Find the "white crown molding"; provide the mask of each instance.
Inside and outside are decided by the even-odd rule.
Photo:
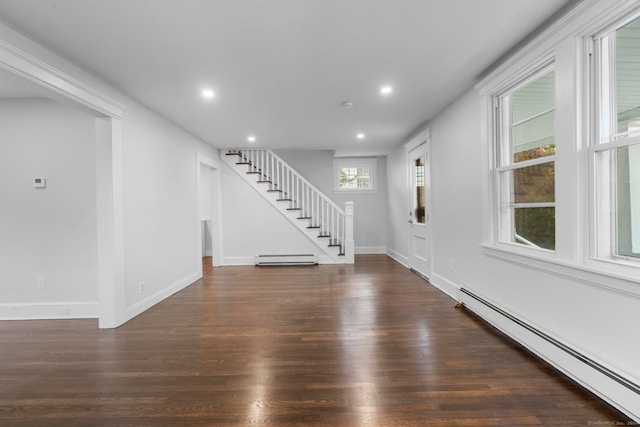
[[[84,106],[102,115],[122,120],[124,107],[77,80],[8,43],[0,39],[0,68],[4,69],[64,98]]]
[[[413,137],[412,137],[410,141],[404,144],[405,150],[408,152],[426,142],[430,139],[431,133],[431,128],[427,127],[421,131]]]
[[[533,39],[494,69],[479,82],[475,85],[475,89],[479,91],[481,95],[485,95],[496,92],[496,88],[505,84],[503,80],[507,76],[514,78],[521,73],[523,68],[530,69],[530,63],[533,58],[553,57],[556,44],[561,40],[571,36],[584,37],[597,30],[594,25],[601,27],[603,23],[609,23],[618,17],[640,6],[640,0],[584,0],[561,16],[546,29],[537,35]]]

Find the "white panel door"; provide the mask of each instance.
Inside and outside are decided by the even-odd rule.
[[[430,207],[428,202],[430,198],[430,180],[428,150],[428,140],[408,152],[410,183],[409,228],[409,264],[412,269],[429,278],[431,274],[431,229],[429,215]]]

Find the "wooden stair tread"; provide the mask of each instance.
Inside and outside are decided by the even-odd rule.
[[[287,208],[288,211],[299,211],[302,209],[300,208]]]
[[[287,201],[291,202],[293,200],[289,198],[281,198],[276,200],[277,201]]]
[[[267,190],[267,192],[282,192],[282,190],[276,189],[271,189]]]
[[[307,229],[319,229],[322,227],[320,226],[308,226]]]
[[[310,219],[312,218],[310,217],[299,217],[297,219],[305,220]]]
[[[251,165],[251,163],[249,162],[236,162],[236,165]]]
[[[258,180],[257,183],[272,183],[272,181],[266,180]]]

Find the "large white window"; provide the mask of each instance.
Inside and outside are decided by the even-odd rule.
[[[637,294],[640,268],[640,7],[637,1],[604,0],[593,2],[580,2],[572,15],[567,15],[519,53],[494,69],[476,86],[482,97],[483,126],[482,160],[486,173],[483,177],[483,249],[486,255],[609,288]]]
[[[622,23],[614,29],[595,39],[595,66],[596,104],[594,110],[596,114],[595,141],[591,148],[595,189],[595,229],[594,250],[596,258],[621,261],[640,261],[640,17],[627,22]]]
[[[499,123],[496,139],[497,147],[496,178],[498,241],[517,244],[538,249],[555,250],[555,154],[556,150],[555,129],[555,72],[551,66],[546,66],[498,96],[496,118]]]

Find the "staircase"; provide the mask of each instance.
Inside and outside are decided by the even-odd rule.
[[[321,252],[321,263],[354,264],[353,216],[353,202],[346,202],[344,211],[294,170],[272,151],[261,149],[231,149],[221,152],[223,161],[288,219],[311,240],[315,243]]]

